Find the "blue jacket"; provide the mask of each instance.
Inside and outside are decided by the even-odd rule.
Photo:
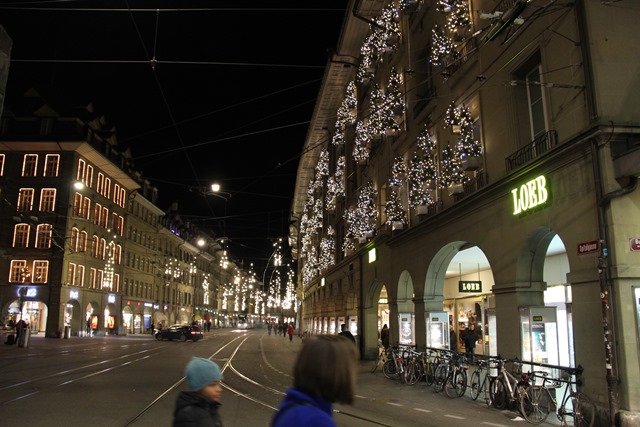
[[[279,407],[279,411],[274,416],[271,422],[271,427],[337,427],[332,415],[332,404],[324,399],[313,397],[295,388],[291,388],[287,390],[287,394]]]

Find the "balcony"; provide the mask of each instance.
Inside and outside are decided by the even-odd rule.
[[[554,129],[541,135],[525,146],[521,148],[506,158],[505,161],[506,171],[510,172],[530,162],[548,151],[557,145],[557,133]]]

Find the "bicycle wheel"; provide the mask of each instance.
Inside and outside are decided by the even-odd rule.
[[[490,398],[492,406],[498,409],[504,409],[507,407],[508,401],[506,389],[504,382],[501,378],[492,378],[490,384],[489,390]]]
[[[448,376],[445,382],[445,393],[448,397],[452,398],[457,397],[462,397],[466,390],[467,377],[465,370],[455,369],[454,368]]]
[[[436,392],[442,391],[443,390],[447,372],[447,365],[441,364],[436,367],[434,374],[433,386]]]
[[[435,376],[434,375],[434,364],[430,362],[428,362],[425,367],[424,371],[424,375],[425,381],[427,386],[431,386],[433,384]]]
[[[549,396],[548,390],[544,387],[537,385],[532,385],[525,390],[521,395],[519,405],[521,414],[526,420],[532,424],[539,424],[545,421],[551,409],[551,400]]]
[[[381,362],[381,354],[379,350],[377,358],[374,360],[373,365],[371,371],[371,373],[375,373],[375,372],[380,364]]]
[[[422,366],[420,361],[416,359],[413,359],[408,362],[405,372],[405,381],[407,384],[414,385],[422,378]]]
[[[584,427],[592,427],[595,422],[596,412],[595,407],[590,398],[581,392],[572,392],[564,401],[562,407],[562,420],[567,426]]]
[[[459,397],[463,397],[466,391],[468,382],[468,378],[467,371],[464,369],[459,371],[459,375],[457,380],[456,382],[456,386],[457,396]]]
[[[479,371],[474,371],[471,376],[470,394],[471,398],[475,401],[478,397],[480,392],[480,387],[481,383],[480,382],[481,378],[480,373]]]
[[[390,379],[393,379],[397,377],[397,371],[393,360],[387,360],[383,365],[382,369],[385,376]]]

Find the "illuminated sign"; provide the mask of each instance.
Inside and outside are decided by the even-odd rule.
[[[376,261],[376,252],[375,248],[372,248],[368,253],[368,257],[369,263],[372,263]]]
[[[69,297],[72,299],[78,299],[79,297],[79,291],[75,290],[71,290],[69,293]]]
[[[482,290],[482,282],[480,281],[459,281],[459,292],[472,293],[477,292],[481,292]]]
[[[20,296],[30,298],[35,298],[37,295],[37,289],[32,287],[24,288],[26,287],[22,287],[18,289],[17,294],[20,298]],[[21,293],[22,290],[22,295]]]
[[[547,187],[547,179],[542,175],[530,181],[511,191],[513,198],[513,214],[518,215],[544,204],[549,200],[549,191]]]
[[[542,322],[543,320],[543,316],[532,316],[532,321],[537,322]]]
[[[114,294],[108,294],[107,297],[107,302],[110,303],[115,303],[116,299],[116,295]]]

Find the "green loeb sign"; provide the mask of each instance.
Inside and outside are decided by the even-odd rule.
[[[547,180],[545,176],[541,175],[536,178],[531,180],[517,188],[516,188],[511,191],[513,198],[513,215],[519,215],[531,210],[534,208],[544,206],[549,200],[549,190]]]

